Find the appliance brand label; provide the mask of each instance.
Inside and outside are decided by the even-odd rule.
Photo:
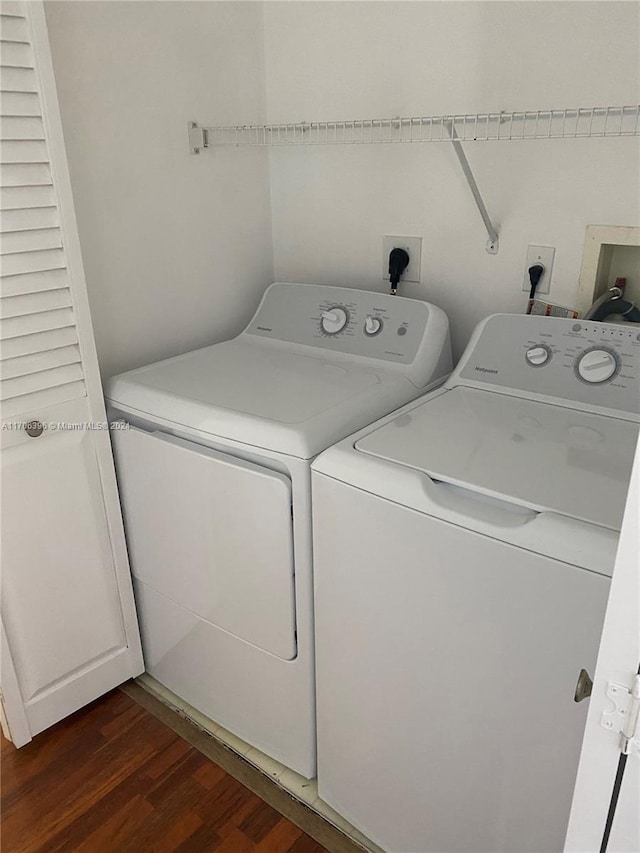
[[[488,368],[475,365],[475,370],[481,372],[491,374],[498,374],[498,370],[496,369]]]

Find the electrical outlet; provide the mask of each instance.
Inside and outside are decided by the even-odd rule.
[[[544,272],[538,283],[536,290],[536,294],[549,294],[555,250],[555,248],[546,246],[528,245],[522,286],[522,290],[528,293],[531,289],[531,285],[528,271],[530,267],[540,263],[544,268]]]
[[[391,251],[395,248],[400,248],[405,250],[409,255],[409,263],[400,280],[400,285],[404,282],[420,282],[422,242],[422,237],[400,236],[383,236],[383,279],[389,281],[389,256]]]

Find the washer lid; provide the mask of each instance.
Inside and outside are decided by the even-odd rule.
[[[432,478],[523,505],[538,511],[549,510],[574,518],[619,530],[622,518],[638,434],[638,424],[476,389],[456,388],[434,397],[359,440],[355,446],[361,452],[425,472]]]
[[[169,421],[215,435],[305,458],[309,458],[349,433],[393,409],[415,396],[415,388],[403,377],[309,355],[291,349],[234,340],[212,346],[116,376],[107,383],[106,396],[114,407]]]

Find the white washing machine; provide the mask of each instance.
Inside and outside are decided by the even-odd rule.
[[[115,432],[113,438],[147,671],[170,690],[217,723],[306,777],[316,775],[312,582],[310,460],[327,446],[438,384],[451,370],[448,320],[440,309],[421,301],[338,287],[276,283],[269,287],[252,321],[237,338],[117,376],[107,384],[110,419],[125,419],[131,428]]]
[[[322,453],[312,466],[314,560],[317,654],[318,778],[320,796],[387,852],[400,853],[508,853],[562,851],[587,708],[588,681],[581,668],[593,673],[640,419],[640,334],[636,328],[543,317],[494,315],[479,325],[458,367],[441,388]]]

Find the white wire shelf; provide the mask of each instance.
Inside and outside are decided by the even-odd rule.
[[[194,121],[188,125],[192,150],[222,146],[266,146],[401,143],[450,142],[454,136],[460,141],[485,141],[634,136],[640,135],[640,105],[583,108],[577,109],[489,113],[481,114],[322,122],[307,122],[265,125],[212,126],[199,127]]]
[[[192,154],[200,154],[203,149],[225,146],[258,146],[281,147],[297,145],[378,144],[445,142],[451,143],[487,232],[486,251],[495,255],[499,248],[499,236],[488,212],[463,148],[462,142],[543,139],[640,136],[640,105],[514,112],[484,113],[472,115],[458,115],[324,122],[307,122],[265,125],[200,126],[195,122],[188,122],[189,145]]]

